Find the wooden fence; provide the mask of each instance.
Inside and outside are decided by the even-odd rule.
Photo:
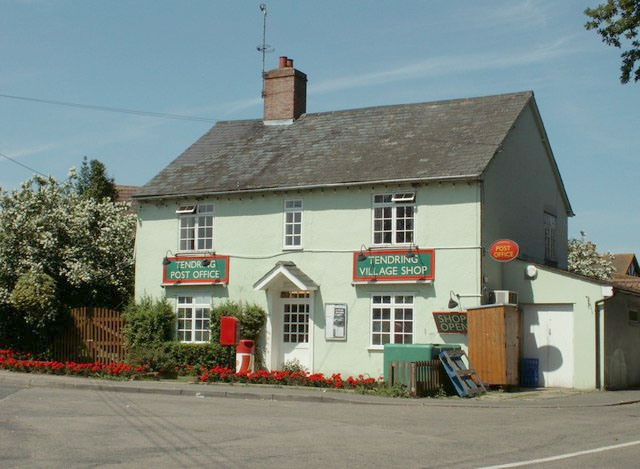
[[[62,361],[93,361],[112,362],[124,360],[124,343],[123,332],[124,320],[120,312],[106,308],[90,307],[73,308],[70,312],[71,319],[64,331],[55,339],[53,350],[55,359]]]
[[[410,394],[415,397],[421,397],[438,393],[449,388],[449,380],[443,369],[439,359],[427,361],[412,362],[402,361],[393,361],[389,362],[388,377],[388,383],[390,386],[400,384],[407,386]]]

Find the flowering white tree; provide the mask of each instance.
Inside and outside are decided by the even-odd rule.
[[[55,290],[59,304],[70,306],[86,304],[114,306],[129,299],[133,286],[133,248],[135,232],[135,216],[126,213],[127,203],[115,203],[106,198],[101,201],[80,196],[74,188],[75,170],[71,170],[68,181],[60,183],[53,177],[44,178],[36,176],[23,183],[20,189],[9,193],[0,190],[0,306],[11,305],[12,293],[21,277],[28,275],[47,275],[55,281]]]
[[[568,270],[574,272],[602,280],[606,280],[610,279],[614,269],[612,264],[613,256],[607,252],[600,255],[596,250],[596,246],[593,242],[586,240],[584,231],[581,231],[581,239],[570,239],[568,243]]]

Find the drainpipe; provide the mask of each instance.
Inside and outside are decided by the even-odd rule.
[[[601,327],[601,318],[603,318],[604,306],[604,302],[611,297],[607,298],[603,298],[595,302],[594,306],[595,310],[596,342],[596,388],[600,390],[605,390],[604,379],[603,359],[604,349],[604,342],[603,331]]]

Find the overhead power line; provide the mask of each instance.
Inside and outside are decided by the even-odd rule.
[[[34,172],[35,173],[44,177],[47,178],[48,176],[28,166],[23,164],[12,158],[0,152],[0,156],[1,156],[14,163],[23,167],[24,168]]]
[[[191,116],[175,114],[136,110],[104,106],[83,104],[63,101],[52,100],[21,96],[2,94],[0,94],[0,97],[5,98],[39,103],[77,108],[120,113],[153,117],[181,120],[186,120],[210,123],[216,122],[215,119]]]

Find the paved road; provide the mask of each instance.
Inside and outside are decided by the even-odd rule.
[[[0,382],[0,467],[85,467],[90,466],[207,467],[393,467],[483,467],[551,457],[640,440],[640,404],[606,407],[528,408],[489,408],[290,402],[118,393],[106,391],[59,389],[42,387],[28,388]],[[541,463],[534,467],[638,467],[640,444]]]

